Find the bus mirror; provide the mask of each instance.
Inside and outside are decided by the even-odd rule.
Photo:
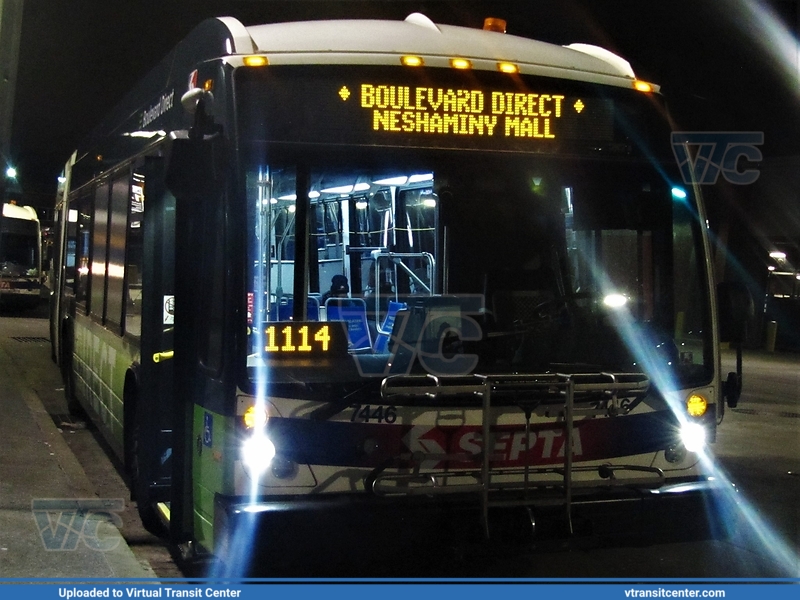
[[[206,194],[213,194],[221,188],[224,178],[224,165],[222,147],[223,141],[221,135],[204,136],[200,138],[191,138],[184,135],[179,137],[173,131],[173,141],[165,178],[167,187],[176,198],[194,198]]]
[[[184,109],[189,114],[193,116],[193,125],[189,132],[189,138],[197,138],[207,135],[211,135],[220,131],[220,126],[216,124],[211,111],[214,103],[214,97],[211,92],[200,88],[192,88],[181,97],[181,103]]]
[[[189,115],[194,115],[200,100],[205,95],[205,91],[200,88],[192,88],[181,97],[181,103],[184,109]]]
[[[719,316],[719,323],[720,341],[740,344],[746,340],[748,323],[754,317],[754,303],[748,288],[742,282],[723,282],[717,285],[717,300]]]

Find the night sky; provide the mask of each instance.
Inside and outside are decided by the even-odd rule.
[[[326,18],[405,18],[410,12],[422,12],[437,22],[480,27],[486,15],[507,19],[509,33],[561,44],[584,42],[606,47],[628,59],[639,78],[660,84],[680,130],[764,131],[765,143],[761,148],[765,166],[759,189],[713,191],[721,199],[713,213],[734,210],[764,212],[759,206],[792,205],[789,215],[774,218],[779,234],[800,236],[800,206],[797,162],[784,157],[800,155],[800,71],[796,35],[800,21],[799,1],[711,0],[528,0],[511,2],[371,0],[352,1],[270,0],[142,0],[134,2],[118,0],[25,0],[12,151],[18,165],[26,202],[45,207],[52,207],[56,177],[73,149],[101,118],[169,49],[204,18],[227,15],[239,18],[244,24]]]

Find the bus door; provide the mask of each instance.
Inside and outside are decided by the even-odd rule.
[[[213,545],[214,494],[221,491],[223,466],[222,455],[226,450],[228,426],[235,398],[223,357],[226,348],[224,332],[227,300],[225,239],[224,235],[226,218],[224,196],[225,172],[221,137],[213,136],[207,138],[178,138],[173,140],[165,180],[173,201],[172,223],[174,255],[174,316],[172,373],[173,397],[171,408],[173,428],[171,500],[170,507],[170,539],[174,544],[195,540],[208,547]],[[169,221],[168,206],[164,205],[164,220]],[[170,289],[165,286],[163,296],[169,296]]]
[[[171,440],[174,407],[173,380],[175,285],[174,281],[175,255],[175,199],[164,185],[164,159],[160,157],[148,157],[140,168],[134,170],[134,178],[144,191],[142,196],[143,224],[141,356],[140,386],[134,416],[138,473],[137,481],[132,482],[141,509],[169,500],[173,451]]]

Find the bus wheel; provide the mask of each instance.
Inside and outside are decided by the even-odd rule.
[[[134,413],[130,430],[130,435],[126,437],[130,448],[126,453],[130,459],[129,467],[131,491],[137,506],[137,511],[143,526],[149,532],[159,537],[166,537],[168,532],[165,524],[160,517],[156,504],[151,498],[148,482],[142,472],[142,458],[141,427]]]

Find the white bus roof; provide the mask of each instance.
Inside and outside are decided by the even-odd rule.
[[[399,64],[399,57],[406,55],[421,56],[427,66],[449,66],[450,58],[464,58],[472,60],[475,68],[497,69],[497,62],[511,62],[517,64],[523,73],[550,76],[630,87],[635,75],[628,61],[605,49],[585,44],[562,46],[503,33],[457,26],[435,24],[422,14],[414,13],[403,21],[373,20],[336,20],[278,23],[245,27],[246,33],[235,19],[221,18],[231,31],[235,45],[234,52],[239,54],[262,53],[267,55],[271,64],[326,63],[351,64]]]
[[[38,221],[38,216],[35,209],[30,206],[24,206],[8,203],[3,203],[3,217],[20,219],[25,220],[33,220]]]
[[[502,63],[513,63],[521,74],[658,92],[658,85],[638,83],[629,62],[607,50],[588,44],[558,45],[493,31],[434,23],[418,12],[402,20],[325,20],[277,23],[246,26],[234,17],[218,17],[203,21],[134,87],[93,130],[77,151],[75,164],[89,160],[93,166],[86,173],[96,171],[95,156],[130,155],[155,142],[153,137],[190,126],[190,115],[179,109],[181,97],[200,65],[208,62],[221,61],[235,68],[248,64],[247,58],[255,54],[266,56],[268,65],[383,65],[402,68],[401,58],[408,55],[422,58],[425,67],[451,69],[451,59],[468,59],[473,69],[498,72]],[[75,190],[86,182],[86,178],[76,178],[69,186]],[[145,137],[132,137],[145,129]]]

